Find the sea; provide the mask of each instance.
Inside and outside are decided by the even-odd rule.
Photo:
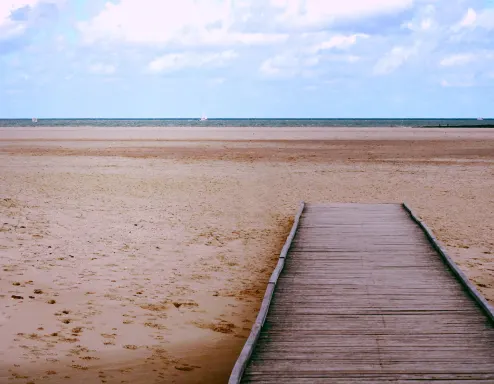
[[[494,119],[387,119],[306,119],[279,119],[241,118],[237,119],[223,118],[212,118],[201,122],[198,118],[162,119],[155,118],[149,119],[100,119],[96,118],[80,119],[40,119],[35,122],[30,119],[0,119],[0,127],[25,127],[29,126],[48,127],[270,127],[274,128],[279,127],[418,127],[447,127],[494,128]]]

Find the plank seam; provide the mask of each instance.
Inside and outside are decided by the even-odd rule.
[[[494,310],[484,297],[470,281],[466,275],[462,272],[437,239],[429,228],[413,211],[406,203],[403,203],[403,207],[408,213],[414,222],[416,222],[423,231],[434,249],[438,252],[444,262],[463,286],[469,294],[481,308],[493,324],[494,322]]]
[[[283,269],[288,252],[291,246],[299,224],[301,216],[305,207],[305,203],[301,202],[295,217],[293,225],[280,254],[277,265],[270,278],[268,284],[259,312],[248,338],[235,364],[229,379],[229,384],[238,384],[241,380],[246,367],[251,357],[256,344],[267,316],[276,284]]]

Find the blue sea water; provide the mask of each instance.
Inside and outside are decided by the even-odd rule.
[[[24,127],[28,126],[63,127],[182,127],[295,127],[437,127],[441,126],[460,127],[476,127],[489,126],[494,127],[494,119],[479,120],[475,119],[211,119],[204,121],[196,119],[39,119],[35,124],[29,119],[0,119],[0,127]]]

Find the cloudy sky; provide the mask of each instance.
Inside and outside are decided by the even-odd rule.
[[[112,0],[0,0],[0,118],[33,117],[196,117],[204,113],[212,117],[494,117],[494,0]]]

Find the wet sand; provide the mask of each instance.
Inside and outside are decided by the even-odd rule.
[[[407,202],[427,223],[487,299],[494,302],[494,130],[424,129],[238,129],[119,129],[1,128],[0,133],[0,258],[3,269],[0,282],[0,382],[70,383],[95,382],[120,383],[162,383],[225,382],[255,318],[268,279],[290,227],[298,202]]]

